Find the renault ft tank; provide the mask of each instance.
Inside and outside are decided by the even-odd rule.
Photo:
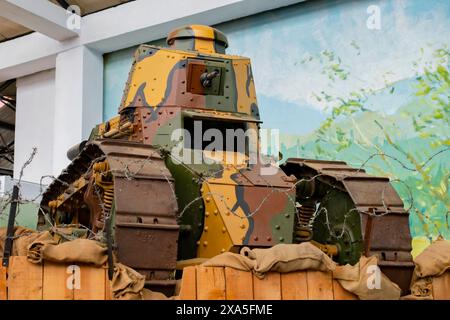
[[[250,60],[244,57],[225,54],[228,44],[226,36],[215,28],[198,25],[190,25],[173,30],[167,37],[168,48],[142,44],[136,51],[117,116],[95,127],[88,140],[70,149],[67,155],[72,162],[48,188],[42,198],[38,227],[43,230],[50,225],[78,225],[88,236],[107,243],[109,250],[109,262],[111,267],[113,257],[144,275],[148,287],[154,290],[166,291],[174,286],[177,265],[185,265],[229,251],[238,252],[242,247],[265,248],[281,243],[295,243],[310,241],[326,252],[341,264],[357,262],[361,255],[378,254],[383,272],[403,287],[408,287],[410,278],[403,268],[412,266],[408,215],[401,200],[387,178],[370,176],[363,170],[349,167],[345,162],[289,158],[279,167],[260,153],[260,118]],[[224,138],[231,131],[235,134],[230,141]],[[241,140],[236,133],[246,133]]]

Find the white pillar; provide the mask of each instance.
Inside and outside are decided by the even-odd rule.
[[[20,170],[31,155],[33,147],[37,147],[37,153],[31,163],[24,171],[23,180],[33,182],[39,183],[41,176],[52,174],[53,170],[53,145],[54,123],[54,97],[55,73],[53,69],[17,79],[17,95],[16,116],[15,139],[14,172],[14,178],[18,179],[20,174]]]
[[[82,46],[64,52],[59,54],[56,59],[55,92],[54,144],[53,153],[53,174],[58,175],[66,167],[69,162],[66,155],[67,150],[72,146],[88,138],[91,131],[94,126],[102,121],[103,103],[103,59],[102,55],[84,46]]]

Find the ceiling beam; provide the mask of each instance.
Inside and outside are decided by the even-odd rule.
[[[81,21],[82,28],[79,36],[62,42],[55,41],[39,33],[33,33],[0,43],[0,81],[20,77],[55,67],[56,57],[59,53],[81,46],[86,46],[101,53],[107,53],[165,37],[172,28],[191,23],[213,25],[223,22],[298,3],[306,0],[185,0],[164,0],[163,6],[160,1],[136,0],[95,13],[84,16]]]
[[[0,0],[0,16],[38,32],[56,40],[61,41],[78,36],[78,31],[69,29],[67,26],[67,22],[70,15],[66,10],[46,0],[35,0],[31,1],[27,0]]]

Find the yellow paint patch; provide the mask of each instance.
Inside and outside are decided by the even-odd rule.
[[[159,50],[152,56],[135,63],[130,80],[129,89],[125,102],[125,106],[129,105],[134,99],[139,88],[143,83],[147,83],[144,89],[144,96],[149,105],[154,106],[158,105],[164,98],[170,73],[176,64],[187,57],[192,57],[196,55],[189,55],[185,52],[180,53],[178,52],[167,50]],[[151,77],[149,74],[149,70],[151,70]]]
[[[213,40],[199,39],[195,39],[195,50],[199,52],[206,53],[214,53],[215,51],[214,44]]]
[[[253,80],[251,80],[248,87],[248,91],[249,95],[247,95],[247,81],[248,67],[250,67],[250,61],[245,59],[233,61],[233,67],[235,72],[236,78],[236,87],[239,88],[238,92],[237,107],[237,111],[241,113],[251,114],[251,105],[257,102],[256,97],[256,93]]]
[[[222,215],[219,213],[219,209],[216,204],[215,199],[211,196],[211,192],[207,184],[204,183],[202,187],[203,189],[203,198],[205,206],[204,230],[198,244],[197,258],[209,258],[224,252],[230,251],[233,246],[230,236],[224,224]]]
[[[249,227],[249,221],[241,207],[239,207],[233,211],[231,210],[237,201],[235,192],[236,184],[230,176],[238,172],[238,167],[231,165],[225,165],[221,178],[216,178],[210,179],[204,182],[204,199],[209,196],[215,203],[219,213],[225,226],[226,232],[230,235],[233,246],[242,245]]]
[[[203,150],[203,154],[204,158],[221,164],[234,166],[238,166],[238,168],[243,168],[246,166],[246,162],[248,158],[245,154],[236,152],[224,151],[217,151]],[[233,173],[237,173],[237,170],[234,170]],[[231,170],[226,173],[232,172]]]

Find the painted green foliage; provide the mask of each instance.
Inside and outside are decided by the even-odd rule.
[[[417,61],[412,67],[417,70],[417,77],[408,80],[408,87],[411,92],[408,103],[400,107],[393,113],[385,113],[373,103],[372,97],[381,94],[395,96],[397,83],[385,82],[385,88],[378,90],[364,88],[356,89],[345,97],[333,96],[324,91],[315,94],[315,98],[329,106],[329,115],[313,133],[305,137],[297,138],[296,145],[289,147],[282,145],[282,151],[284,158],[300,156],[307,158],[343,160],[356,167],[363,167],[368,173],[390,177],[394,186],[404,201],[406,208],[411,208],[410,222],[412,237],[424,236],[430,239],[442,237],[450,240],[449,195],[448,189],[450,148],[449,131],[450,99],[449,52],[446,47],[433,51],[433,61],[423,61],[423,50],[419,53]],[[319,62],[323,68],[321,72],[327,76],[331,85],[340,81],[346,81],[353,76],[347,69],[345,63],[329,50],[321,52],[318,56],[305,59],[301,63],[308,63],[314,60]],[[349,44],[358,51],[358,55],[362,54],[356,42]]]

